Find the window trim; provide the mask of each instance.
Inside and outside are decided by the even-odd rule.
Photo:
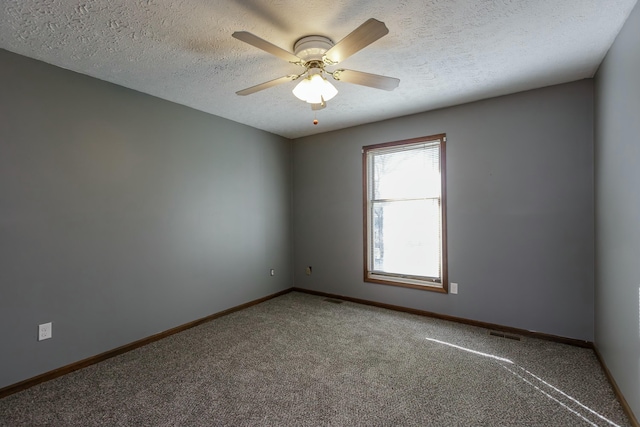
[[[444,293],[448,293],[447,225],[446,170],[446,134],[442,133],[423,137],[376,144],[362,147],[362,160],[363,164],[362,171],[363,199],[363,278],[365,282],[390,285]],[[369,271],[369,241],[370,237],[369,224],[368,165],[367,157],[369,151],[376,149],[415,144],[423,142],[432,142],[438,139],[440,143],[441,207],[442,228],[441,233],[442,237],[441,248],[441,267],[442,277],[441,283],[433,281],[425,281],[421,279],[412,278],[408,276],[390,275],[381,274]]]

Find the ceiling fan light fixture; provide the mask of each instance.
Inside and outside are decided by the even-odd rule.
[[[299,99],[308,103],[315,104],[319,104],[323,102],[332,99],[338,92],[336,88],[320,74],[314,74],[305,78],[299,83],[295,87],[292,92]]]
[[[321,110],[326,107],[326,102],[337,96],[338,90],[324,77],[325,73],[329,74],[336,80],[389,91],[395,89],[399,83],[399,79],[380,75],[345,69],[326,71],[324,66],[334,66],[386,35],[389,31],[383,22],[370,18],[337,43],[324,36],[312,35],[303,37],[294,43],[294,54],[246,31],[236,31],[231,36],[244,42],[293,64],[305,68],[300,74],[293,74],[274,79],[236,92],[240,96],[247,95],[291,81],[299,81],[292,92],[297,98],[310,104],[313,111]]]

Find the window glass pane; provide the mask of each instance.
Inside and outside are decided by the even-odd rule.
[[[373,172],[372,181],[373,190],[372,194],[374,200],[389,199],[407,199],[439,197],[441,189],[439,163],[439,147],[436,145],[411,149],[406,151],[376,152],[372,153]]]
[[[386,202],[377,202],[372,204],[372,225],[371,246],[372,266],[374,271],[407,275],[433,277],[440,277],[440,239],[441,219],[439,199]]]

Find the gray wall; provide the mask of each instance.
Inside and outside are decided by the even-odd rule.
[[[596,163],[596,288],[595,343],[636,417],[640,419],[640,327],[639,323],[640,271],[640,77],[640,3],[634,9],[607,55],[596,76],[596,130],[595,135]]]
[[[16,382],[222,310],[288,288],[292,285],[290,216],[291,206],[291,141],[258,130],[0,50],[0,238],[0,388]],[[37,324],[53,321],[53,339],[37,343]],[[269,277],[269,268],[276,268],[276,277]]]
[[[294,140],[294,281],[298,287],[397,305],[583,340],[593,340],[594,283],[593,132],[593,80],[576,82]],[[459,295],[451,295],[363,282],[362,181],[361,146],[428,135],[447,133],[447,161],[449,272],[450,280],[459,283]],[[304,270],[307,265],[313,266],[313,275],[306,276]]]

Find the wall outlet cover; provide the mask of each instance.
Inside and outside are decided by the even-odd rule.
[[[38,341],[40,341],[52,338],[52,324],[51,322],[43,324],[40,324],[38,328]]]

